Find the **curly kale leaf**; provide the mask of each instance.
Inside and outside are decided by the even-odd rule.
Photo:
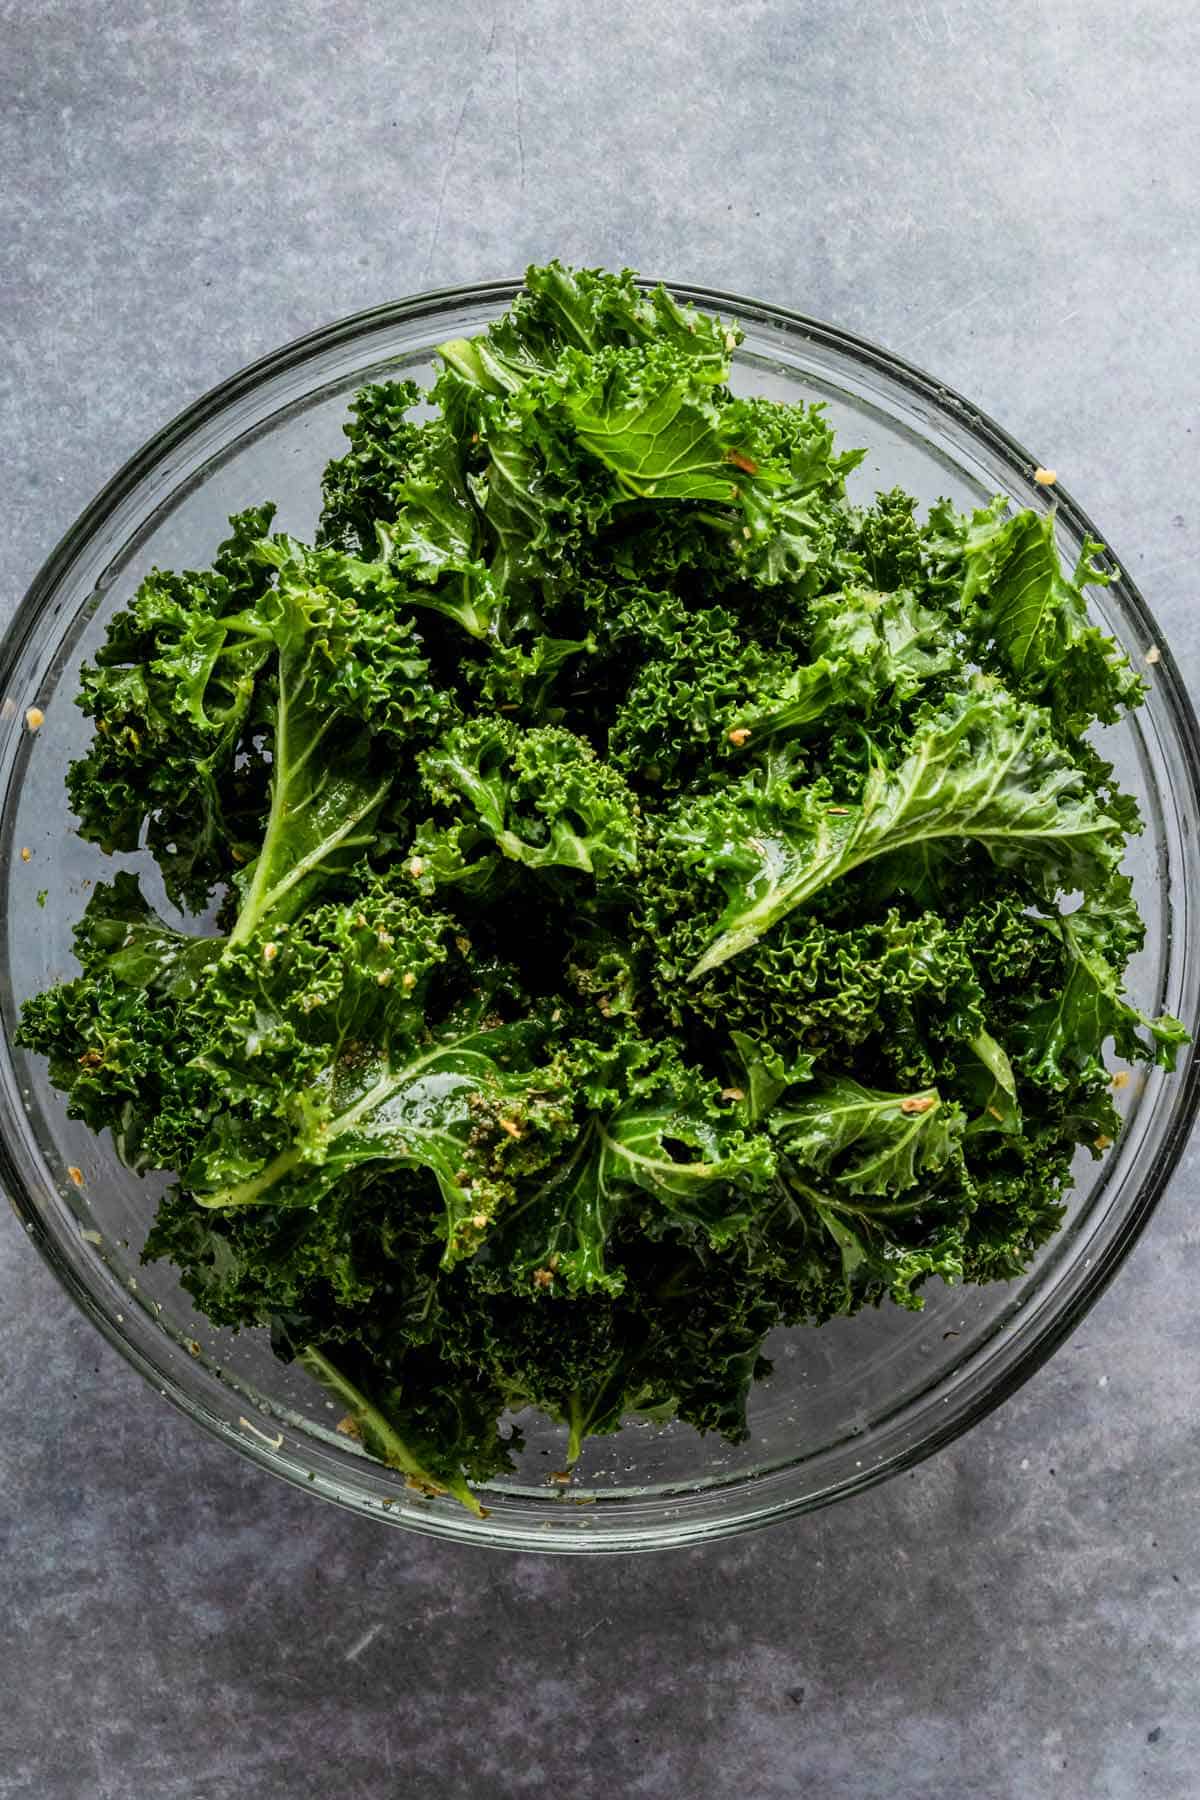
[[[424,786],[431,799],[445,809],[468,809],[470,837],[493,844],[502,856],[532,869],[567,868],[602,878],[617,869],[634,870],[637,862],[637,804],[616,771],[598,758],[589,744],[564,728],[549,726],[528,729],[496,717],[473,719],[455,728],[419,758]],[[470,868],[467,825],[461,815],[449,828],[455,860],[446,862],[446,879],[463,880]],[[416,873],[438,880],[438,828],[426,827],[418,842]]]
[[[813,1056],[802,1053],[789,1062],[769,1044],[758,1041],[745,1031],[733,1030],[730,1035],[742,1085],[726,1093],[742,1102],[745,1116],[750,1124],[757,1124],[770,1112],[782,1095],[798,1083],[809,1081],[813,1072]]]
[[[446,1265],[475,1248],[517,1176],[537,1171],[574,1128],[569,1093],[555,1063],[535,1061],[547,1029],[535,1016],[507,1022],[495,1010],[494,993],[483,987],[433,1025],[427,1018],[429,977],[446,958],[449,921],[393,887],[377,883],[350,902],[313,907],[295,925],[274,927],[244,945],[229,945],[185,1015],[201,1063],[228,1099],[183,1173],[184,1184],[200,1206],[216,1209],[251,1206],[316,1207],[342,1182],[408,1166],[429,1170],[443,1199]]]
[[[1114,578],[1097,559],[1104,546],[1088,541],[1072,577],[1063,572],[1055,542],[1055,516],[1026,510],[1005,516],[1006,506],[999,502],[973,516],[963,542],[961,611],[971,646],[986,664],[994,660],[1019,695],[1045,703],[1061,730],[1077,735],[1097,720],[1111,724],[1140,699],[1145,687],[1116,642],[1088,620],[1084,584],[1106,585]]]
[[[137,876],[128,871],[118,871],[110,883],[97,883],[74,933],[74,951],[86,976],[111,976],[117,983],[171,1000],[185,1000],[195,993],[209,965],[222,948],[219,938],[191,936],[165,923],[143,897]]]
[[[299,702],[345,721],[349,720],[406,749],[444,724],[455,709],[449,696],[435,685],[420,637],[406,611],[413,593],[397,585],[384,567],[328,550],[313,550],[282,533],[254,545],[253,555],[275,573],[275,585],[261,600],[255,612],[234,623],[236,629],[265,639],[287,663],[287,682]]]
[[[273,508],[264,505],[236,516],[209,572],[177,574],[156,570],[141,583],[128,609],[115,615],[94,666],[83,666],[78,703],[95,725],[91,749],[69,769],[67,787],[82,835],[108,852],[137,850],[143,837],[162,868],[169,895],[181,903],[202,907],[214,883],[229,874],[240,845],[252,840],[262,785],[238,774],[237,755],[253,708],[259,675],[271,652],[268,641],[230,629],[229,621],[255,605],[271,579],[254,555],[254,544],[269,527]]]
[[[931,553],[929,526],[923,528],[916,519],[916,501],[900,488],[876,495],[872,506],[856,514],[853,547],[863,565],[868,582],[875,591],[885,592],[906,589],[919,594],[929,586]]]
[[[870,1203],[849,1204],[797,1182],[792,1183],[796,1192],[815,1212],[839,1252],[845,1297],[844,1311],[884,1295],[908,1310],[920,1311],[924,1303],[921,1289],[932,1276],[952,1285],[963,1278],[965,1253],[963,1229],[956,1219],[922,1233],[917,1244],[897,1243],[888,1228],[890,1210]]]
[[[269,808],[256,855],[237,871],[238,909],[230,941],[245,943],[266,919],[290,918],[330,880],[350,870],[376,842],[378,816],[393,786],[393,770],[374,759],[366,722],[377,737],[409,741],[429,734],[451,711],[449,699],[434,686],[410,623],[396,614],[394,596],[373,590],[361,566],[326,552],[310,552],[290,538],[260,541],[255,554],[277,573],[277,584],[230,628],[264,642],[273,653],[273,674],[261,696],[261,727],[270,742]]]
[[[704,502],[706,523],[726,535],[742,578],[767,587],[786,581],[810,588],[835,568],[839,540],[828,506],[842,494],[846,474],[862,459],[860,453],[833,453],[833,435],[818,408],[764,408],[763,403],[713,394],[713,371],[698,375],[694,364],[675,343],[665,341],[639,352],[619,352],[566,366],[562,376],[563,404],[580,448],[613,473],[619,495],[657,507],[674,502]]]
[[[868,720],[882,701],[911,699],[925,683],[954,670],[956,657],[946,642],[950,629],[945,615],[926,607],[908,590],[885,593],[849,588],[814,601],[809,608],[810,640],[814,661],[789,668],[781,682],[759,681],[754,699],[736,709],[730,734],[734,742],[754,748],[763,742],[803,733],[826,721],[834,709],[851,710]]]
[[[645,883],[645,929],[653,945],[651,976],[656,1000],[678,1029],[734,1029],[768,1041],[790,1058],[802,1044],[806,1052],[844,1067],[860,1063],[865,1054],[880,1055],[891,1075],[901,1074],[891,1059],[902,1051],[915,1020],[936,1040],[968,1040],[984,1027],[984,994],[979,978],[993,960],[1007,983],[1010,969],[1027,977],[1030,962],[1014,948],[1006,962],[993,949],[972,911],[957,926],[940,913],[925,911],[907,917],[896,907],[858,923],[837,924],[801,913],[791,915],[742,954],[689,984],[684,977],[704,945],[710,928],[703,913],[680,913],[679,864],[654,862],[651,878],[674,877],[660,894]],[[1023,893],[1006,897],[1000,929],[1025,915],[1028,900]],[[1039,933],[1033,939],[1036,948],[1045,949]]]
[[[566,349],[594,356],[599,350],[668,344],[704,378],[723,380],[730,352],[742,338],[739,328],[680,304],[661,286],[644,291],[630,270],[618,275],[591,269],[572,270],[556,261],[526,270],[525,287],[505,315],[477,338],[447,342],[440,352],[458,380],[485,392],[511,393],[535,375],[552,371]]]
[[[697,1228],[712,1245],[720,1246],[746,1228],[755,1213],[754,1197],[774,1176],[774,1156],[767,1137],[744,1129],[701,1080],[667,1061],[659,1096],[629,1101],[607,1116],[591,1115],[572,1150],[539,1187],[513,1207],[487,1245],[486,1262],[502,1271],[505,1282],[563,1285],[570,1293],[601,1288],[615,1294],[624,1288],[624,1271],[606,1264],[606,1247],[618,1218],[635,1199],[651,1200],[664,1228],[674,1224]]]
[[[719,881],[728,896],[712,942],[690,972],[692,981],[745,950],[765,932],[828,885],[875,858],[955,840],[979,843],[1000,868],[1016,866],[1046,893],[1103,884],[1116,867],[1123,847],[1121,830],[1097,805],[1070,756],[1054,738],[1044,713],[1017,702],[1002,689],[980,682],[920,723],[905,759],[896,768],[874,760],[856,805],[835,805],[818,784],[806,789],[774,779],[746,781],[681,807],[669,829],[668,845],[690,866]]]
[[[847,1075],[824,1080],[770,1118],[770,1130],[799,1171],[829,1175],[851,1195],[901,1194],[940,1172],[958,1152],[964,1124],[961,1109],[945,1101],[935,1088],[907,1095],[867,1089]]]
[[[591,541],[633,509],[687,506],[702,529],[722,541],[739,577],[767,587],[794,580],[815,591],[825,573],[840,565],[840,504],[846,474],[861,460],[862,452],[834,453],[832,433],[819,408],[785,407],[731,397],[724,385],[739,334],[681,309],[663,293],[642,297],[623,279],[552,275],[534,280],[527,304],[482,337],[442,345],[446,368],[434,394],[462,433],[481,447],[482,467],[472,477],[472,490],[497,542],[493,576],[503,592],[575,572]]]
[[[562,639],[539,635],[529,640],[517,638],[508,643],[490,640],[485,659],[478,663],[463,663],[463,677],[476,687],[481,708],[518,716],[524,721],[539,723],[558,717],[552,703],[552,689],[572,659],[589,659],[596,651],[595,639],[589,634],[578,638]]]
[[[1004,1047],[987,1029],[981,1029],[970,1039],[970,1048],[977,1062],[966,1067],[962,1077],[964,1088],[972,1094],[978,1112],[967,1129],[973,1133],[996,1130],[1013,1134],[1021,1129],[1021,1116],[1016,1079],[1011,1059]]]
[[[646,351],[619,353],[573,369],[577,380],[568,386],[563,403],[581,448],[614,472],[621,491],[633,499],[726,501],[736,496],[734,457],[749,455],[724,437],[722,408],[710,395],[711,382],[723,380],[727,369],[708,370],[705,381],[698,384],[694,366],[680,346],[661,342]]]
[[[609,760],[631,779],[660,791],[677,790],[691,780],[706,761],[733,756],[743,740],[737,729],[746,694],[770,685],[786,686],[791,668],[782,658],[740,635],[735,617],[722,607],[694,611],[671,641],[642,663],[610,721],[607,748]]]
[[[63,983],[26,1001],[15,1040],[19,1046],[48,1057],[51,1082],[66,1096],[68,1116],[83,1120],[96,1134],[109,1129],[120,1160],[135,1170],[173,1166],[189,1153],[195,1130],[195,1113],[187,1081],[178,1074],[175,1058],[187,1056],[187,1042],[180,1032],[176,1012],[146,989],[128,985],[98,971],[84,979]]]
[[[136,876],[124,871],[96,887],[74,934],[75,952],[84,973],[25,1001],[16,1037],[17,1044],[48,1057],[52,1082],[66,1095],[69,1116],[83,1119],[96,1133],[110,1129],[119,1158],[134,1170],[177,1167],[187,1159],[215,1104],[207,1076],[189,1064],[190,1040],[182,1021],[183,1005],[197,992],[220,948],[220,940],[189,937],[164,924],[143,899]]]
[[[375,583],[406,583],[408,603],[447,615],[475,638],[487,638],[497,630],[501,608],[501,585],[487,565],[485,521],[472,493],[467,444],[442,417],[416,422],[407,417],[421,396],[411,382],[394,382],[362,389],[355,404],[355,419],[346,429],[352,445],[351,453],[328,467],[324,482],[324,508],[317,542],[334,552],[351,552],[368,559]]]
[[[409,380],[397,380],[361,387],[351,404],[351,420],[342,428],[351,446],[343,457],[329,462],[322,479],[322,510],[317,543],[370,557],[377,551],[377,522],[393,517],[397,506],[396,496],[423,444],[423,426],[409,416],[422,398],[419,387]]]
[[[1128,877],[1115,874],[1104,888],[1085,896],[1078,909],[1045,921],[1046,929],[1061,941],[1065,976],[1060,988],[1037,1002],[1020,1021],[1018,1039],[1022,1061],[1032,1078],[1056,1090],[1072,1087],[1082,1073],[1095,1068],[1104,1042],[1111,1037],[1118,1055],[1132,1061],[1152,1061],[1172,1070],[1179,1047],[1189,1040],[1183,1023],[1167,1014],[1153,1019],[1123,997],[1123,972],[1130,957],[1140,948],[1145,934]]]
[[[410,463],[408,477],[394,489],[395,512],[375,527],[379,550],[390,571],[410,578],[409,602],[447,615],[475,639],[493,638],[503,615],[503,575],[486,561],[485,521],[473,495],[463,448],[444,425],[429,424]]]
[[[143,836],[160,864],[171,899],[202,908],[214,883],[237,874],[244,893],[254,886],[250,930],[273,889],[296,890],[290,904],[299,905],[314,873],[331,858],[352,861],[372,839],[372,822],[392,782],[371,769],[366,722],[375,734],[418,738],[448,720],[452,704],[433,684],[427,659],[395,593],[369,584],[367,565],[265,534],[270,508],[239,515],[207,576],[155,573],[143,583],[129,610],[114,619],[95,667],[84,671],[81,703],[97,722],[93,748],[69,771],[68,788],[84,834],[108,850],[135,850]]]

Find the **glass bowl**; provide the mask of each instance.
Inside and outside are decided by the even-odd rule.
[[[158,1189],[122,1168],[110,1145],[69,1120],[40,1060],[9,1048],[0,1053],[0,1177],[31,1237],[82,1309],[163,1397],[268,1470],[365,1514],[435,1535],[511,1548],[592,1552],[663,1548],[741,1531],[841,1498],[898,1471],[951,1440],[1012,1392],[1061,1342],[1111,1277],[1149,1216],[1185,1144],[1198,1100],[1196,1052],[1186,1051],[1174,1076],[1137,1071],[1119,1093],[1126,1130],[1102,1163],[1082,1156],[1068,1223],[1022,1280],[985,1289],[930,1287],[922,1314],[886,1308],[771,1341],[774,1374],[753,1396],[750,1440],[736,1448],[680,1425],[637,1422],[587,1447],[575,1481],[565,1490],[548,1479],[563,1464],[563,1431],[532,1417],[517,1473],[489,1486],[483,1520],[448,1499],[425,1498],[336,1432],[336,1411],[304,1373],[276,1361],[263,1333],[217,1331],[195,1313],[167,1267],[138,1265]],[[394,374],[428,378],[439,341],[480,331],[516,293],[509,282],[418,297],[361,314],[283,348],[210,393],[152,440],[105,489],[55,550],[24,601],[0,651],[0,870],[4,885],[0,996],[8,1045],[21,999],[73,971],[70,931],[94,879],[140,858],[107,858],[74,836],[63,777],[89,730],[73,703],[79,667],[148,567],[206,566],[233,511],[268,497],[279,503],[277,527],[305,536],[314,524],[322,465],[339,450],[348,403],[358,385]],[[872,455],[853,478],[861,494],[899,484],[926,503],[945,494],[962,508],[1002,490],[1020,505],[1056,505],[1062,553],[1072,562],[1093,526],[1066,495],[1033,482],[1034,460],[970,405],[914,368],[846,333],[776,308],[719,293],[677,288],[680,299],[740,319],[747,335],[735,359],[734,385],[785,400],[824,400],[844,445],[868,444]],[[1131,994],[1147,1012],[1172,1011],[1196,1031],[1200,962],[1194,950],[1200,891],[1197,723],[1174,664],[1133,584],[1123,579],[1095,596],[1096,615],[1147,672],[1151,690],[1139,716],[1101,734],[1103,749],[1140,802],[1147,827],[1127,860],[1148,927],[1147,944],[1131,971]],[[25,713],[36,706],[45,722],[33,732]]]

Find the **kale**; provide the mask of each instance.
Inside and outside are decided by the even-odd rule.
[[[1119,1129],[1104,1055],[1171,1066],[1185,1029],[1124,999],[1124,975],[1144,933],[1121,861],[1138,812],[1085,734],[1139,703],[1143,683],[1087,613],[1086,586],[1110,579],[1095,544],[1064,573],[1050,515],[993,504],[967,518],[942,501],[924,518],[900,489],[856,506],[844,486],[863,453],[839,451],[822,410],[736,396],[728,383],[739,330],[620,276],[548,264],[480,337],[447,344],[430,394],[403,380],[363,389],[326,477],[315,545],[274,533],[268,505],[237,514],[208,571],[149,573],[81,679],[94,737],[67,784],[82,834],[105,849],[152,857],[171,900],[220,928],[175,929],[155,915],[129,871],[97,886],[75,933],[79,975],[25,1002],[19,1041],[44,1056],[72,1115],[111,1137],[130,1168],[174,1173],[146,1242],[218,1325],[261,1327],[336,1398],[350,1433],[419,1488],[481,1507],[473,1488],[510,1470],[521,1436],[507,1416],[534,1406],[567,1429],[567,1461],[634,1412],[740,1438],[768,1330],[819,1323],[885,1299],[916,1309],[928,1283],[1018,1276],[1060,1224],[1079,1145],[1098,1155]]]

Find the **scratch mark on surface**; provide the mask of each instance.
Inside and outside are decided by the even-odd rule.
[[[496,37],[499,13],[494,13],[488,38],[479,67],[467,88],[460,106],[444,161],[429,249],[424,264],[422,279],[428,279],[432,269],[444,214],[446,195],[459,140],[466,115],[474,94],[480,70],[492,51]]]
[[[1028,83],[1024,83],[1024,88],[1056,140],[1060,149],[1066,149],[1063,136],[1053,109],[1049,103]]]
[[[947,41],[953,43],[955,36],[953,24],[950,12],[944,0],[942,0],[941,6],[941,10],[945,24]]]
[[[605,1625],[612,1622],[610,1616],[605,1615],[601,1617],[575,1638],[568,1638],[563,1640],[561,1648],[566,1649],[573,1645],[581,1644]]]
[[[922,326],[902,347],[906,353],[908,348],[940,329],[950,321],[978,305],[989,297],[991,289],[979,293]]]
[[[474,83],[468,86],[457,115],[449,147],[444,159],[442,174],[429,249],[425,260],[422,279],[428,279],[431,272],[442,225],[447,190],[457,146],[467,110],[473,97]]]
[[[445,1617],[453,1616],[459,1609],[455,1606],[451,1605],[445,1607],[437,1608],[421,1615],[421,1626],[424,1630],[430,1624]]]
[[[370,1626],[348,1651],[343,1660],[348,1663],[355,1662],[366,1651],[383,1629],[383,1622],[379,1621]]]
[[[521,46],[521,18],[516,16],[513,23],[513,63],[515,127],[519,161],[519,191],[524,194],[526,184],[526,160],[523,133],[523,102]]]

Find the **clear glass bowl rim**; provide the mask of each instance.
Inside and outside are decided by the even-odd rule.
[[[1028,1380],[1067,1338],[1107,1287],[1136,1242],[1176,1170],[1200,1107],[1200,1040],[1187,1047],[1173,1081],[1174,1100],[1159,1153],[1132,1195],[1120,1221],[1065,1304],[1049,1310],[1014,1360],[981,1390],[951,1402],[939,1424],[894,1455],[825,1489],[669,1537],[651,1531],[642,1541],[605,1533],[542,1545],[548,1551],[650,1550],[734,1534],[826,1505],[872,1487],[934,1454],[985,1418]],[[53,604],[57,586],[85,544],[159,462],[239,398],[315,355],[395,324],[415,322],[453,307],[509,304],[522,282],[510,278],[433,290],[354,313],[295,339],[242,368],[194,401],[152,436],[110,479],[59,540],[33,579],[0,641],[0,695],[11,692],[23,654]],[[1034,498],[1032,475],[1039,463],[1010,433],[944,382],[860,335],[790,309],[695,284],[664,281],[680,301],[784,331],[851,357],[901,386],[911,398],[952,413]],[[0,1129],[0,1186],[36,1248],[74,1302],[119,1353],[183,1413],[272,1473],[311,1493],[306,1478],[278,1460],[269,1447],[230,1432],[124,1333],[97,1302],[80,1270],[69,1261],[32,1197]],[[1200,724],[1175,660],[1137,586],[1120,564],[1121,609],[1159,649],[1155,681],[1185,752],[1186,767],[1174,774],[1186,780],[1193,814],[1200,818]],[[482,1529],[464,1512],[460,1526],[420,1521],[371,1505],[371,1516],[436,1534],[509,1548],[535,1548],[526,1535],[510,1540]],[[1053,493],[1059,514],[1075,533],[1108,542],[1079,505],[1056,482]],[[322,1482],[317,1492],[355,1510],[369,1510],[352,1494],[332,1491]],[[653,289],[657,280],[639,276],[639,286]]]

